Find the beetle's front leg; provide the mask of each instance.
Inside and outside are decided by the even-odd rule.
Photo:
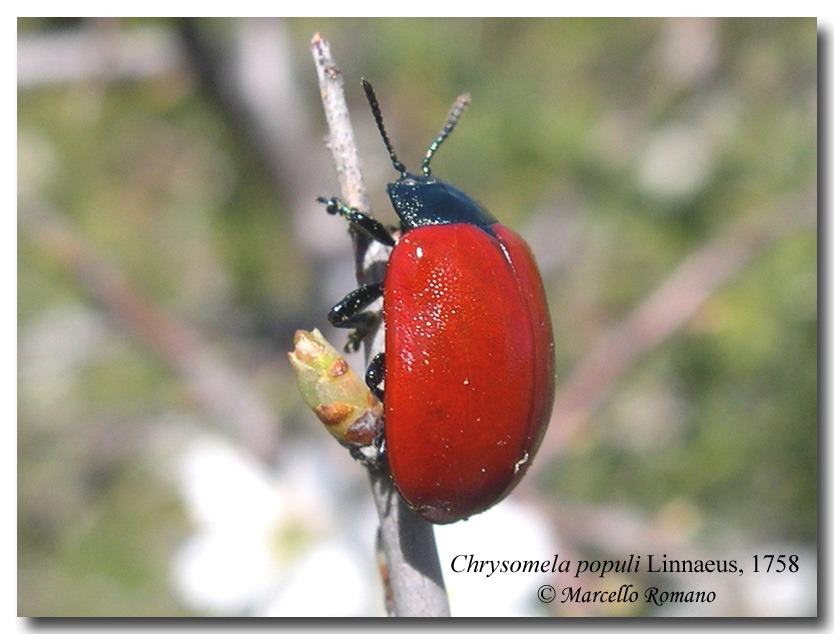
[[[379,313],[363,310],[381,296],[383,288],[382,283],[375,283],[361,286],[348,294],[332,308],[328,315],[328,319],[334,327],[355,329],[349,334],[348,341],[345,346],[345,351],[356,351],[361,343],[379,320]]]
[[[317,197],[318,202],[325,204],[327,212],[332,215],[340,215],[346,219],[351,225],[355,226],[372,238],[387,246],[393,246],[395,241],[391,234],[385,226],[374,218],[354,208],[347,206],[342,200],[337,197],[333,197],[329,199],[322,197]]]

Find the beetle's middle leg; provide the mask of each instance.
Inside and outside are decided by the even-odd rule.
[[[343,299],[333,306],[328,315],[328,320],[334,327],[355,329],[349,335],[344,349],[349,352],[358,350],[360,344],[377,323],[379,319],[379,313],[363,310],[382,295],[383,287],[382,283],[376,283],[361,286],[347,294]]]

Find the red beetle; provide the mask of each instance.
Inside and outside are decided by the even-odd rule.
[[[460,97],[439,136],[430,146],[422,165],[422,176],[410,174],[396,156],[385,131],[378,103],[369,82],[362,82],[385,144],[400,179],[388,186],[388,193],[401,222],[402,237],[396,241],[381,223],[334,198],[321,200],[331,214],[340,214],[375,239],[393,247],[383,284],[362,285],[335,306],[328,317],[334,326],[355,328],[346,347],[355,349],[379,317],[365,308],[382,294],[386,352],[376,357],[368,370],[367,383],[383,399],[385,448],[395,486],[412,509],[433,523],[450,523],[486,510],[507,495],[527,471],[544,435],[552,408],[555,376],[554,347],[547,301],[538,269],[528,245],[464,192],[431,176],[429,163],[434,152],[453,129],[468,101]],[[378,387],[384,378],[384,394]]]

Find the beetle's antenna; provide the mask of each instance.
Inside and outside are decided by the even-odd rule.
[[[434,154],[441,144],[451,133],[457,124],[466,108],[470,102],[470,96],[467,92],[458,97],[453,105],[445,124],[439,135],[432,143],[428,149],[422,164],[422,172],[424,176],[428,177],[431,173],[429,164]]]
[[[399,161],[392,147],[384,126],[381,111],[375,93],[371,84],[364,78],[360,81],[365,92],[378,128],[388,152],[394,168],[404,177],[407,171],[403,163]]]

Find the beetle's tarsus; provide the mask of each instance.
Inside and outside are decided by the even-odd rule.
[[[344,347],[344,351],[349,353],[358,351],[359,347],[367,336],[370,329],[357,329],[350,332]]]

